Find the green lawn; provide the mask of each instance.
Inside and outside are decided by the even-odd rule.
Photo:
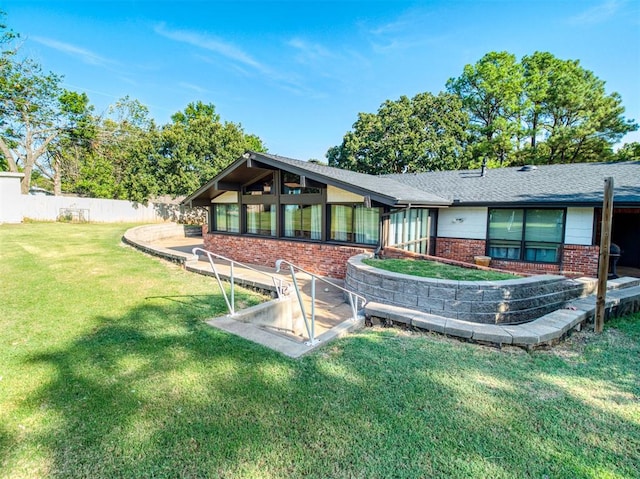
[[[603,334],[578,333],[566,344],[551,351],[528,353],[515,349],[498,350],[398,329],[365,329],[296,361],[207,326],[202,320],[224,310],[211,279],[191,274],[118,244],[125,225],[24,224],[0,226],[0,478],[67,477],[110,478],[151,477],[244,477],[248,478],[327,477],[382,478],[452,477],[603,478],[640,477],[640,315],[608,323]],[[245,296],[247,304],[260,298]]]
[[[470,268],[465,268],[427,260],[397,259],[377,259],[369,258],[362,261],[367,265],[393,272],[423,277],[442,279],[472,281],[479,281],[483,280],[490,281],[512,279],[520,277],[514,274]]]

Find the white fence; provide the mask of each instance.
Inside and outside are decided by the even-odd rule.
[[[162,203],[150,203],[146,206],[128,201],[77,197],[38,195],[26,195],[20,194],[19,183],[21,175],[16,174],[0,173],[0,223],[18,223],[26,219],[42,221],[52,221],[61,220],[65,221],[118,222],[127,222],[142,223],[172,221],[176,222],[201,223],[205,221],[206,217],[203,208],[190,208],[178,205]]]
[[[147,206],[129,201],[104,199],[73,197],[62,197],[39,195],[21,195],[21,205],[23,219],[46,221],[85,221],[110,223],[115,222],[130,222],[141,223],[172,221],[179,222],[193,222],[197,219],[204,220],[204,213],[184,206],[160,203],[149,203]]]
[[[101,222],[149,222],[164,221],[156,213],[155,205],[150,204],[146,206],[140,204],[136,205],[128,201],[72,197],[62,197],[39,195],[21,195],[23,218],[35,220],[55,220],[59,219]]]

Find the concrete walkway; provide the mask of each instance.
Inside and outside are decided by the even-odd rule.
[[[366,303],[365,314],[369,321],[377,318],[384,324],[390,325],[396,323],[426,331],[431,331],[461,339],[500,346],[513,345],[530,349],[556,343],[572,331],[580,328],[594,319],[596,299],[594,295],[570,302],[565,307],[527,323],[516,325],[482,324],[449,318],[375,302]],[[363,326],[365,317],[359,317],[356,322],[351,317],[351,309],[345,302],[342,291],[320,282],[316,283],[316,321],[315,330],[318,343],[313,345],[304,344],[308,337],[284,332],[227,315],[207,321],[210,325],[258,343],[294,358],[301,356],[333,339]],[[213,276],[210,264],[201,257],[196,260],[191,252],[194,247],[203,247],[202,237],[185,237],[179,225],[148,225],[127,230],[122,240],[145,252],[182,264],[188,271]],[[640,278],[625,277],[609,281],[606,306],[608,316],[631,313],[640,310]],[[277,276],[289,284],[289,289],[293,290],[290,273],[276,273],[275,268],[251,266],[261,272],[235,266],[234,271],[235,282],[239,285],[271,293],[275,297],[275,287],[269,275]],[[298,278],[303,294],[305,306],[308,316],[311,308],[310,290],[311,286],[309,277],[301,273]],[[221,278],[227,280],[231,277],[229,263],[216,261],[216,267]],[[342,281],[330,280],[341,287]],[[299,307],[294,299],[298,314]]]
[[[305,329],[298,334],[276,328],[241,320],[228,315],[206,321],[210,325],[276,350],[288,356],[297,358],[330,341],[364,325],[364,316],[353,321],[350,307],[345,301],[342,291],[326,283],[316,280],[315,322],[315,336],[317,343],[310,345],[306,344],[309,338]],[[124,242],[148,253],[182,265],[189,271],[213,277],[215,275],[205,255],[195,259],[192,253],[193,248],[203,248],[202,237],[189,237],[181,236],[181,229],[176,225],[146,225],[128,230],[123,237]],[[300,309],[288,269],[277,273],[275,268],[251,265],[252,270],[234,265],[234,283],[246,288],[259,290],[276,298],[276,288],[271,277],[274,276],[282,280],[288,287],[294,315],[300,316]],[[302,273],[296,273],[307,317],[311,318],[311,281],[309,276]],[[231,276],[229,262],[215,260],[216,268],[221,279],[229,281]],[[338,286],[343,286],[343,281],[333,279],[329,280]],[[219,288],[214,280],[212,287]]]

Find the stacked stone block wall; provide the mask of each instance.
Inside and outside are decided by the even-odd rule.
[[[265,238],[209,233],[203,232],[204,248],[214,253],[219,254],[243,263],[273,267],[278,259],[289,261],[310,272],[318,275],[341,279],[345,278],[347,262],[350,257],[359,254],[372,252],[374,248],[357,247],[298,241],[293,241],[271,238]]]
[[[555,275],[544,275],[501,281],[462,281],[430,279],[385,271],[366,265],[362,261],[367,255],[359,255],[349,259],[345,284],[348,289],[363,295],[368,300],[421,311],[440,316],[486,324],[516,324],[531,321],[561,307],[569,301],[591,293],[595,287],[595,281],[578,281]]]

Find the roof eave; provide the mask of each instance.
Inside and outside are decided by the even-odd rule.
[[[193,193],[185,198],[181,203],[183,205],[189,205],[195,200],[203,193],[209,190],[218,182],[220,178],[228,174],[243,164],[247,159],[243,156],[237,160],[220,172],[217,175],[202,186]]]
[[[339,187],[349,192],[363,196],[369,196],[372,200],[386,205],[393,206],[398,200],[397,198],[372,191],[368,189],[329,177],[320,173],[295,166],[288,163],[279,161],[271,157],[264,156],[259,153],[251,152],[249,157],[255,160],[277,168],[286,170],[301,176],[305,176],[309,179],[333,186]]]

